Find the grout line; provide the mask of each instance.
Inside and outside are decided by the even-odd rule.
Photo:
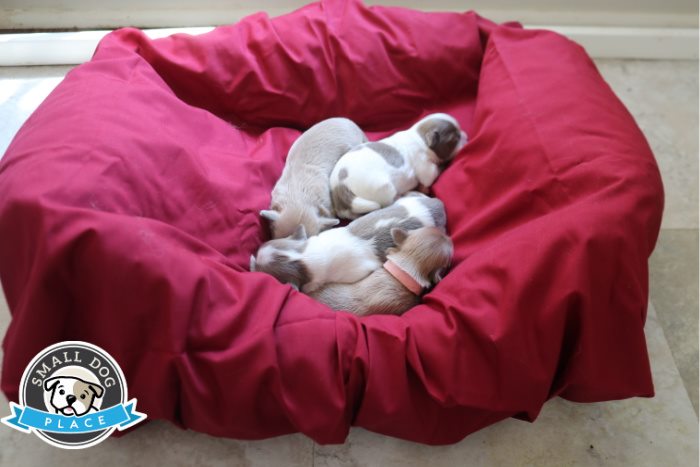
[[[696,417],[700,419],[699,413],[694,404],[689,391],[680,369],[679,363],[676,358],[670,345],[668,337],[662,321],[659,317],[659,308],[656,304],[654,299],[650,296],[648,300],[650,307],[653,307],[658,327],[663,336],[664,340],[677,371],[679,379],[681,380],[684,391],[695,413]],[[647,315],[647,321],[649,318]]]

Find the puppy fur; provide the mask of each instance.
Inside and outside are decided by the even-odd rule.
[[[407,231],[425,226],[437,226],[444,231],[445,219],[444,206],[440,200],[428,197],[420,193],[410,193],[389,207],[379,210],[352,222],[347,226],[325,231],[314,237],[307,237],[303,226],[299,226],[296,232],[290,237],[270,240],[260,247],[256,256],[251,256],[250,271],[265,272],[275,277],[281,282],[308,293],[327,283],[353,283],[365,277],[381,266],[386,257],[387,250],[396,245],[390,233],[392,228],[400,227]]]
[[[260,215],[270,221],[272,238],[280,238],[290,236],[299,225],[303,225],[308,235],[314,235],[339,223],[335,216],[330,196],[329,175],[339,158],[354,147],[368,140],[357,124],[345,118],[332,118],[320,122],[310,128],[299,137],[290,148],[283,171],[272,192],[270,209],[261,211]]]
[[[419,303],[420,297],[411,292],[384,268],[379,268],[363,279],[353,284],[327,284],[311,293],[310,296],[336,310],[345,310],[358,315],[381,314],[401,314]],[[392,229],[391,234],[397,246],[389,250],[387,257],[411,276],[426,290],[439,282],[450,263],[453,252],[452,241],[437,227],[424,227],[408,232],[399,228]]]
[[[433,226],[445,230],[446,220],[444,205],[439,199],[430,197],[418,192],[409,192],[388,207],[372,212],[353,221],[347,226],[350,231],[358,237],[372,241],[375,253],[382,263],[386,260],[386,253],[389,248],[396,246],[390,230],[396,227],[408,231],[428,226]]]
[[[438,113],[426,116],[407,130],[402,131],[380,141],[364,143],[341,157],[333,169],[330,177],[331,197],[336,214],[342,218],[355,219],[361,215],[390,205],[399,196],[420,186],[426,188],[432,185],[443,167],[447,164],[466,143],[467,137],[455,119],[448,114]]]
[[[354,282],[366,276],[382,264],[374,253],[371,241],[357,237],[351,233],[347,227],[331,229],[312,237],[307,237],[302,224],[291,237],[271,240],[262,245],[255,257],[251,257],[251,270],[265,272],[277,278],[280,282],[289,284],[298,290],[308,293],[328,282]]]

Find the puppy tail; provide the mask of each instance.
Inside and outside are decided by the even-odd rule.
[[[357,214],[363,214],[380,209],[382,207],[379,203],[359,197],[355,197],[352,201],[351,206],[352,211]]]

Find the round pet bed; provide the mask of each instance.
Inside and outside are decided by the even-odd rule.
[[[2,390],[16,402],[21,372],[39,350],[61,340],[84,340],[105,348],[121,364],[131,395],[150,419],[166,419],[184,427],[219,436],[253,439],[300,431],[321,443],[343,442],[351,425],[406,439],[433,444],[450,443],[508,416],[534,420],[545,401],[555,396],[585,402],[654,395],[643,330],[647,305],[648,259],[657,238],[663,202],[661,181],[653,155],[638,127],[580,46],[554,33],[492,23],[472,13],[426,13],[398,8],[365,7],[356,1],[328,1],[272,20],[262,13],[200,36],[179,35],[152,41],[136,29],[122,29],[105,36],[91,61],[73,69],[19,131],[0,164],[0,275],[13,318],[4,341]],[[420,304],[402,316],[359,317],[333,311],[267,275],[248,271],[249,256],[269,237],[258,212],[268,206],[271,189],[281,173],[288,148],[304,129],[332,115],[352,118],[374,140],[407,127],[431,111],[454,114],[471,139],[433,187],[433,194],[444,201],[456,253],[450,273]]]

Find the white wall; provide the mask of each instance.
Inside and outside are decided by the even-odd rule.
[[[25,29],[44,28],[57,29],[78,28],[82,29],[113,28],[121,26],[153,27],[208,26],[234,22],[242,17],[263,9],[273,16],[291,11],[309,2],[304,0],[271,0],[260,2],[237,0],[106,0],[0,0],[0,29]],[[447,10],[464,11],[472,9],[495,21],[518,20],[526,24],[565,26],[597,26],[698,28],[698,0],[590,0],[585,1],[565,0],[535,0],[527,2],[515,0],[440,0],[431,2],[423,0],[366,0],[367,4],[399,5],[427,10]]]

